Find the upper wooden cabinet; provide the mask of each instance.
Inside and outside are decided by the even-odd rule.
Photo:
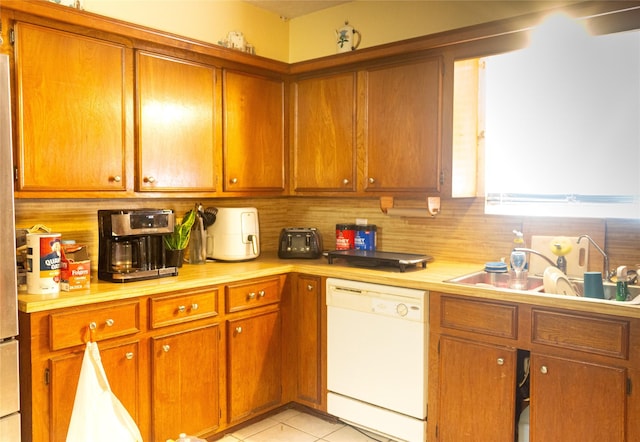
[[[440,194],[442,177],[441,117],[443,63],[441,57],[430,57],[390,64],[376,65],[356,71],[327,74],[322,76],[299,79],[293,83],[291,95],[292,180],[294,193],[318,193],[338,195],[375,195]]]
[[[137,52],[136,57],[136,90],[138,125],[137,139],[138,161],[136,180],[136,191],[199,191],[216,192],[218,155],[216,149],[219,137],[216,129],[220,126],[215,122],[219,117],[219,88],[216,83],[216,72],[214,67],[145,52]]]
[[[264,77],[231,70],[223,70],[223,149],[224,175],[223,192],[265,192],[282,193],[285,188],[285,150],[284,127],[284,83],[281,79]]]
[[[366,153],[365,172],[365,192],[391,191],[438,193],[440,189],[441,159],[441,134],[440,129],[441,109],[442,60],[438,56],[395,65],[372,68],[365,71],[364,78],[366,115],[364,148]]]
[[[348,72],[300,80],[293,83],[291,96],[292,106],[292,172],[293,188],[295,192],[321,191],[354,192],[357,186],[356,165],[356,72]]]
[[[127,183],[126,160],[132,125],[131,81],[126,76],[127,67],[131,62],[131,51],[119,44],[31,24],[17,22],[14,27],[15,35],[17,141],[17,163],[19,175],[16,191],[68,192],[125,191]]]

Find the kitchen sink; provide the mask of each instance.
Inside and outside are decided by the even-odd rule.
[[[464,275],[444,281],[445,282],[471,286],[482,287],[509,288],[509,284],[510,276],[508,272],[502,273],[495,273],[483,271],[479,271],[474,273]],[[603,284],[605,297],[603,301],[629,305],[640,305],[640,286],[636,285],[628,285],[629,301],[615,301],[616,293],[616,283],[604,282]],[[544,293],[544,282],[542,276],[531,275],[527,275],[527,288],[520,291],[531,292]],[[583,297],[584,289],[584,280],[571,278],[570,281],[574,286],[579,297]]]
[[[450,279],[444,282],[466,285],[505,288],[509,288],[510,275],[508,272],[498,273],[481,271]],[[530,275],[527,278],[527,285],[525,291],[534,291],[539,292],[544,289],[542,277]]]
[[[627,290],[628,288],[629,297],[630,301],[623,301],[622,303],[640,304],[640,286],[634,285],[628,285]],[[616,296],[616,284],[609,282],[603,282],[604,294],[604,300],[615,300]],[[575,287],[578,294],[582,296],[584,292],[584,284],[583,280],[577,279],[571,281]]]

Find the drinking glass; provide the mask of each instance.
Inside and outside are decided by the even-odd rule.
[[[511,254],[511,266],[514,272],[514,276],[509,286],[514,289],[522,289],[526,288],[526,272],[523,271],[526,265],[526,253],[522,251],[513,251]]]

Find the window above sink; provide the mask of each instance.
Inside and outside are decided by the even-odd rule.
[[[457,143],[477,143],[479,159],[479,173],[483,178],[480,191],[485,197],[485,213],[511,215],[614,218],[640,218],[640,31],[631,31],[595,36],[588,35],[582,26],[567,18],[554,17],[556,37],[549,44],[533,35],[529,47],[515,51],[481,58],[460,60],[455,63],[454,148],[454,162]],[[466,133],[467,137],[456,137],[460,133]],[[467,136],[474,131],[475,137]]]

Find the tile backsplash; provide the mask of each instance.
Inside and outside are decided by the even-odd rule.
[[[206,200],[172,199],[132,199],[42,200],[16,199],[16,225],[19,229],[41,223],[66,237],[88,245],[93,257],[97,252],[97,209],[172,208],[179,218],[198,201],[205,206],[232,207],[252,206],[258,209],[260,221],[261,249],[266,252],[276,252],[280,230],[284,227],[317,227],[323,236],[325,249],[335,249],[335,223],[353,223],[357,218],[366,219],[368,223],[377,225],[377,248],[381,250],[428,254],[439,260],[483,263],[509,256],[514,229],[523,230],[526,240],[532,235],[560,235],[575,236],[587,233],[606,250],[610,257],[611,266],[640,264],[640,220],[566,219],[484,215],[483,199],[442,199],[441,212],[437,217],[421,218],[390,217],[381,212],[379,198],[338,198],[282,197],[278,198],[219,198]],[[412,200],[396,200],[396,207],[426,208],[426,202]],[[600,271],[602,260],[593,252],[589,268]]]

